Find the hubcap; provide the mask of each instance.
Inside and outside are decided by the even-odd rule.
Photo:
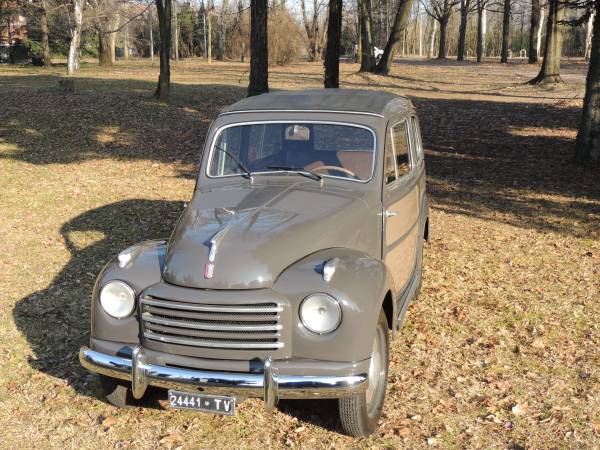
[[[378,327],[374,339],[368,378],[368,386],[366,392],[367,413],[371,416],[374,413],[378,406],[378,400],[380,397],[380,390],[385,384],[383,378],[385,375],[385,369],[383,366],[383,352],[382,347],[385,341],[382,332],[381,327]]]

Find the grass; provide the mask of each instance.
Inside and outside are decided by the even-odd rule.
[[[121,249],[140,240],[168,236],[184,202],[190,198],[200,148],[210,122],[221,108],[245,95],[248,65],[191,60],[175,63],[172,102],[162,106],[151,99],[158,67],[145,61],[120,62],[111,72],[84,63],[72,95],[57,90],[64,67],[47,69],[0,67],[0,232],[5,255],[0,261],[0,431],[6,448],[258,447],[357,448],[600,448],[600,172],[580,170],[569,163],[578,122],[586,67],[578,61],[565,63],[562,71],[567,84],[548,89],[523,84],[538,68],[522,64],[502,65],[402,60],[387,78],[357,73],[357,65],[342,64],[343,87],[387,90],[411,96],[420,113],[426,150],[429,190],[432,199],[431,240],[425,251],[423,295],[410,307],[400,338],[393,343],[388,395],[379,431],[366,441],[340,435],[334,402],[283,402],[274,414],[265,413],[259,399],[242,402],[236,418],[160,410],[160,400],[139,408],[119,411],[98,399],[95,379],[77,364],[77,350],[88,339],[90,291],[101,265]],[[296,89],[321,86],[321,64],[299,64],[271,70],[271,87]]]

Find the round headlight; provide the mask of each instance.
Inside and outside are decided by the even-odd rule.
[[[130,315],[133,311],[135,307],[135,291],[128,285],[121,281],[111,281],[102,288],[100,294],[100,303],[106,312],[113,317],[118,318],[124,318]]]
[[[337,300],[331,296],[323,293],[317,293],[309,296],[304,299],[300,306],[299,312],[300,318],[304,326],[311,331],[320,334],[324,334],[332,332],[339,326],[342,316],[341,308]]]

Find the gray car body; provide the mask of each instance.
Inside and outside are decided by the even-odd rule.
[[[408,282],[399,283],[385,262],[386,244],[384,161],[384,150],[389,128],[399,121],[416,116],[409,99],[382,92],[332,90],[328,91],[280,92],[243,100],[228,108],[214,121],[208,132],[194,195],[182,214],[169,241],[146,241],[134,247],[133,259],[121,266],[116,258],[107,264],[97,279],[92,298],[91,348],[108,354],[129,355],[133,347],[142,344],[148,351],[149,357],[157,362],[216,370],[253,371],[253,361],[264,361],[267,357],[290,361],[290,366],[309,374],[317,368],[353,374],[368,367],[375,327],[381,308],[385,309],[390,327],[394,333],[399,329],[405,310],[420,284],[422,244],[428,229],[428,203],[425,191],[424,163],[414,164],[409,175],[394,188],[401,192],[418,187],[417,218],[410,234],[419,236],[414,242],[414,262]],[[312,122],[317,121],[359,125],[369,128],[375,135],[376,153],[372,178],[367,182],[325,176],[323,182],[287,173],[254,176],[252,180],[240,176],[210,177],[207,170],[210,148],[219,130],[228,125],[264,121]],[[251,356],[245,351],[191,348],[146,340],[141,333],[138,312],[125,319],[114,319],[99,306],[99,290],[110,280],[124,280],[140,295],[158,294],[179,300],[231,304],[242,304],[250,299],[273,299],[283,306],[282,318],[284,347],[275,351],[255,351]],[[298,314],[299,305],[307,295],[323,291],[338,299],[342,307],[342,320],[339,328],[330,334],[318,335],[303,327]],[[224,226],[228,231],[220,242],[213,277],[208,279],[203,276],[203,269],[208,259],[209,246],[205,243]],[[338,268],[330,282],[323,281],[322,264],[333,257],[339,257]],[[326,369],[319,361],[331,362]]]

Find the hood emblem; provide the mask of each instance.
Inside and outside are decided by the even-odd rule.
[[[220,230],[208,241],[209,249],[208,261],[205,265],[204,272],[204,278],[209,279],[213,277],[214,271],[214,263],[219,243],[229,229],[230,228],[226,226]]]

